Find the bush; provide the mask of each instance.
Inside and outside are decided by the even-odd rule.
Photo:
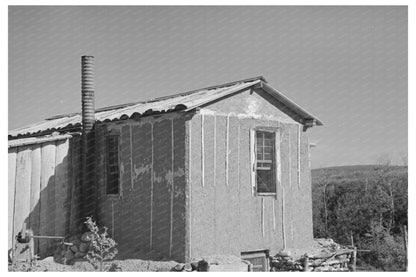
[[[316,170],[312,172],[313,182],[313,225],[315,237],[330,237],[338,243],[348,245],[352,243],[360,249],[371,250],[370,252],[358,252],[357,263],[366,267],[370,270],[387,270],[391,271],[406,270],[406,256],[401,228],[408,225],[408,191],[407,168],[397,167],[361,166],[359,167],[350,167]]]
[[[400,236],[394,236],[388,233],[386,229],[379,225],[373,225],[370,236],[363,244],[363,246],[372,251],[363,255],[362,258],[365,262],[372,265],[385,271],[406,271],[406,254],[402,239]]]
[[[91,241],[91,249],[86,256],[86,258],[90,264],[92,264],[95,269],[99,269],[100,272],[105,270],[104,266],[104,262],[114,259],[118,251],[116,247],[116,242],[111,238],[109,236],[107,232],[108,228],[107,227],[103,227],[101,232],[100,230],[92,219],[91,217],[87,217],[85,222],[84,222],[87,226],[91,234],[89,238]]]

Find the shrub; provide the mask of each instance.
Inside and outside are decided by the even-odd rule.
[[[94,268],[100,271],[105,271],[104,262],[114,259],[118,252],[116,246],[116,242],[109,236],[107,232],[108,228],[104,226],[101,231],[100,229],[92,219],[91,217],[87,217],[85,223],[91,233],[90,240],[91,238],[91,246],[90,250],[86,256],[86,258],[90,264],[92,264]]]
[[[389,233],[386,229],[379,225],[373,225],[370,234],[371,237],[364,242],[365,247],[371,251],[371,252],[363,256],[364,261],[372,265],[385,271],[406,271],[406,254],[401,236],[394,236]]]

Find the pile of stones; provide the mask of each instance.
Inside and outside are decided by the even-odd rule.
[[[329,238],[315,238],[314,240],[321,252],[332,253],[336,251],[341,249],[345,249],[346,247],[339,244],[333,241],[333,239]]]
[[[54,255],[54,261],[62,264],[73,265],[76,260],[85,258],[87,254],[91,249],[91,242],[93,238],[93,234],[90,232],[86,232],[81,235],[76,235],[72,236],[65,240],[66,244],[58,243]]]
[[[178,263],[172,267],[170,271],[189,272],[245,272],[250,271],[252,265],[249,261],[243,260],[240,257],[232,255],[215,254],[213,255],[208,255],[196,257],[192,258],[191,262],[185,263]]]
[[[299,259],[295,260],[291,255],[290,251],[286,250],[282,250],[273,257],[270,258],[270,265],[271,271],[281,271],[285,272],[298,271],[303,271],[304,257],[302,257]]]
[[[280,250],[274,257],[270,257],[270,265],[271,271],[320,271],[318,272],[327,271],[353,271],[352,262],[353,249],[337,244],[331,239],[315,239],[315,248],[306,254],[296,258],[291,253],[289,250]]]
[[[321,272],[326,271],[332,272],[333,271],[353,271],[352,264],[352,255],[353,253],[351,249],[340,249],[330,254],[323,255],[310,257],[309,266],[313,271],[317,271]]]
[[[171,271],[182,272],[191,272],[195,271],[200,272],[205,272],[209,271],[210,265],[210,264],[208,261],[204,260],[199,260],[201,261],[197,261],[189,263],[179,263],[174,266],[171,270]]]

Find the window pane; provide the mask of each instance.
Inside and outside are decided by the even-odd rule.
[[[265,139],[264,141],[264,145],[268,147],[272,146],[272,140],[270,139]]]
[[[257,170],[257,192],[260,193],[275,193],[276,191],[276,185],[274,179],[273,169],[269,170]]]
[[[257,147],[261,147],[263,142],[261,137],[257,137]]]
[[[274,132],[264,132],[264,135],[265,139],[274,139]]]
[[[107,166],[107,170],[106,194],[119,194],[119,178],[118,149],[118,145],[119,141],[117,136],[107,136],[106,141],[107,161],[106,159]]]

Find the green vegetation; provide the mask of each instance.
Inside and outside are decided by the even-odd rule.
[[[357,264],[366,270],[401,271],[406,270],[407,260],[404,239],[404,231],[408,224],[407,212],[408,208],[408,187],[407,166],[376,165],[378,166],[351,166],[324,168],[312,170],[314,237],[321,237],[332,238],[338,243],[348,245],[352,243],[359,249],[371,251],[358,251]]]
[[[85,223],[89,229],[89,233],[84,234],[91,242],[91,249],[87,254],[86,258],[91,265],[96,269],[100,271],[114,271],[117,266],[116,264],[112,264],[107,267],[109,268],[104,268],[104,262],[109,261],[114,259],[118,252],[116,246],[116,242],[111,238],[109,236],[107,232],[108,228],[104,226],[101,232],[97,225],[95,221],[93,221],[91,217],[87,217]]]

